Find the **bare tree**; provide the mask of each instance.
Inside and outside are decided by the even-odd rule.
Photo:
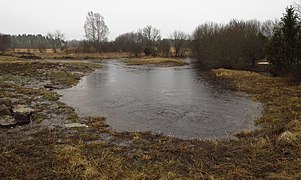
[[[252,68],[254,68],[256,63],[256,60],[260,59],[264,57],[264,53],[263,52],[264,46],[267,40],[267,36],[266,38],[261,32],[261,28],[262,26],[260,22],[256,20],[250,20],[245,22],[245,26],[244,35],[245,36],[244,47],[245,48],[243,53],[248,63],[249,61]],[[267,30],[266,32],[268,34],[269,34]]]
[[[144,41],[144,51],[145,55],[156,55],[155,50],[155,48],[157,41],[161,39],[160,32],[161,31],[149,25],[147,26],[138,32],[141,34],[141,35]]]
[[[100,48],[99,45],[100,47],[101,42],[105,41],[109,32],[109,30],[104,21],[104,17],[99,13],[95,13],[91,11],[90,11],[86,17],[86,20],[84,25],[85,35],[88,41],[92,42],[97,50],[101,49]]]
[[[143,42],[141,37],[139,33],[129,32],[131,33],[128,33],[122,34],[117,37],[116,37],[115,41],[115,45],[116,45],[118,50],[122,52],[126,52],[130,53],[130,56],[135,55],[133,56],[137,56],[136,57],[140,55],[142,51],[142,44]]]
[[[224,60],[226,52],[228,51],[224,48],[226,43],[230,41],[224,38],[222,34],[225,32],[225,26],[223,25],[218,24],[214,23],[206,23],[197,27],[193,33],[192,36],[193,41],[192,42],[192,50],[194,57],[198,58],[204,65],[205,66],[212,67],[216,67],[221,66],[221,62]]]
[[[54,53],[56,53],[55,41],[53,33],[48,32],[46,36],[46,37],[50,43]]]
[[[173,43],[175,50],[175,56],[178,57],[180,56],[180,53],[183,47],[186,40],[188,40],[188,35],[181,31],[174,31],[170,36],[170,37],[173,41]]]
[[[162,56],[167,57],[169,56],[171,47],[170,44],[169,40],[168,39],[164,39],[160,41],[158,45],[158,47],[161,52]]]
[[[58,48],[62,48],[66,41],[65,42],[65,37],[64,32],[63,34],[60,30],[56,30],[56,31],[52,33],[50,32],[48,32],[46,36],[47,38],[50,42],[54,53],[56,53]]]
[[[1,34],[0,35],[0,52],[4,52],[10,47],[11,41],[10,37],[9,35]]]
[[[65,34],[60,31],[61,30],[56,30],[54,33],[54,35],[55,39],[61,42],[65,41]]]
[[[140,55],[141,55],[142,49],[143,40],[140,34],[138,33],[131,33],[130,50],[130,52],[134,54],[135,56],[136,57]]]
[[[156,28],[149,25],[147,26],[144,28],[143,27],[142,34],[143,36],[146,40],[151,41],[156,41],[160,39],[160,30],[156,29]]]
[[[247,68],[254,67],[257,60],[263,58],[264,49],[264,45],[267,41],[267,37],[261,33],[261,22],[254,20],[246,21],[232,20],[227,24],[223,25],[217,24],[207,23],[197,27],[193,34],[193,38],[192,49],[194,56],[201,60],[206,66],[213,67],[236,68]],[[267,35],[271,32],[267,31]]]
[[[273,20],[268,20],[264,22],[261,25],[261,26],[260,30],[262,34],[263,35],[268,38],[270,39],[273,36],[275,27],[277,27],[279,23],[279,21],[277,20],[271,21]]]

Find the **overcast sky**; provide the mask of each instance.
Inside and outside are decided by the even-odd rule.
[[[286,7],[292,4],[295,0],[1,0],[0,7],[0,33],[17,34],[29,33],[34,34],[45,34],[59,29],[66,34],[67,39],[84,39],[84,34],[83,25],[88,11],[100,12],[104,17],[106,23],[110,30],[109,39],[113,39],[120,34],[127,32],[135,31],[147,25],[151,25],[161,30],[162,37],[167,37],[173,30],[181,30],[187,33],[191,33],[197,26],[205,22],[211,22],[226,23],[232,18],[245,20],[252,19],[264,20],[271,19],[280,18],[284,12]]]

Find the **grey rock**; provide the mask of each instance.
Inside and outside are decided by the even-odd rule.
[[[32,112],[28,113],[18,112],[14,112],[14,116],[12,117],[14,117],[18,124],[18,125],[22,125],[30,123],[31,121]]]
[[[16,127],[15,126],[19,123],[11,116],[4,116],[0,117],[0,126],[6,128]]]
[[[12,103],[10,99],[8,98],[0,98],[0,105],[5,105],[7,107],[11,107],[12,105]]]
[[[9,108],[4,104],[0,105],[0,116],[11,116],[12,114],[12,110]]]

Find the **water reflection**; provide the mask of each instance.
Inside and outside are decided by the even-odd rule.
[[[262,108],[260,104],[256,103],[245,97],[238,96],[228,91],[222,91],[218,90],[208,82],[198,73],[198,69],[193,66],[170,68],[132,67],[126,67],[117,61],[108,61],[103,64],[103,68],[86,77],[76,86],[70,89],[58,92],[63,95],[61,100],[74,108],[82,115],[89,115],[96,116],[103,115],[107,117],[108,124],[118,131],[153,131],[184,138],[223,138],[239,130],[253,128],[254,119],[260,116]]]

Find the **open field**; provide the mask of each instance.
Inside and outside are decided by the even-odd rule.
[[[180,66],[187,65],[187,63],[179,59],[169,58],[159,58],[153,57],[155,58],[136,58],[126,59],[122,60],[127,64],[125,65],[146,65],[163,66]]]
[[[96,59],[94,60],[112,59],[116,59],[125,58],[130,56],[128,53],[112,52],[108,53],[55,53],[41,54],[39,55],[45,59],[65,59],[84,60],[91,60]]]
[[[58,50],[55,54],[52,49],[46,49],[45,52],[41,52],[37,49],[16,49],[12,50],[7,50],[6,54],[17,57],[22,57],[26,58],[27,55],[29,60],[31,56],[35,56],[38,59],[56,59],[63,60],[61,59],[81,60],[91,60],[96,59],[94,60],[111,59],[117,59],[130,57],[130,54],[125,52],[114,52],[94,53],[81,53],[71,50],[66,51],[62,52]]]
[[[77,53],[70,50],[66,52],[61,52],[59,51],[55,53],[54,54],[52,49],[46,49],[46,51],[42,53],[37,49],[16,49],[12,50],[9,50],[7,53],[8,57],[13,56],[17,58],[33,59],[64,60],[95,60],[118,59],[123,59],[123,63],[124,62],[128,65],[148,65],[168,67],[169,66],[181,66],[186,65],[188,64],[180,59],[172,58],[154,57],[150,57],[132,58],[130,54],[125,52],[117,52],[95,53]]]
[[[59,96],[53,91],[43,88],[45,84],[51,84],[65,88],[75,84],[84,75],[93,71],[97,66],[91,64],[74,62],[65,63],[53,62],[31,61],[20,59],[1,57],[0,75],[0,97],[7,97],[12,99],[14,106],[19,104],[29,106],[36,110],[33,116],[32,123],[12,129],[0,128],[0,176],[9,179],[57,179],[61,178],[74,179],[213,179],[258,179],[262,178],[279,179],[296,179],[301,178],[300,128],[301,106],[301,85],[293,80],[271,77],[251,72],[220,69],[212,71],[212,77],[227,88],[251,94],[253,99],[266,104],[266,109],[263,117],[257,120],[259,130],[239,132],[236,139],[226,140],[185,140],[153,134],[149,132],[117,133],[105,124],[105,117],[88,117],[84,118],[77,116],[73,109],[58,101]],[[87,124],[88,128],[65,128],[64,123],[76,122]]]

